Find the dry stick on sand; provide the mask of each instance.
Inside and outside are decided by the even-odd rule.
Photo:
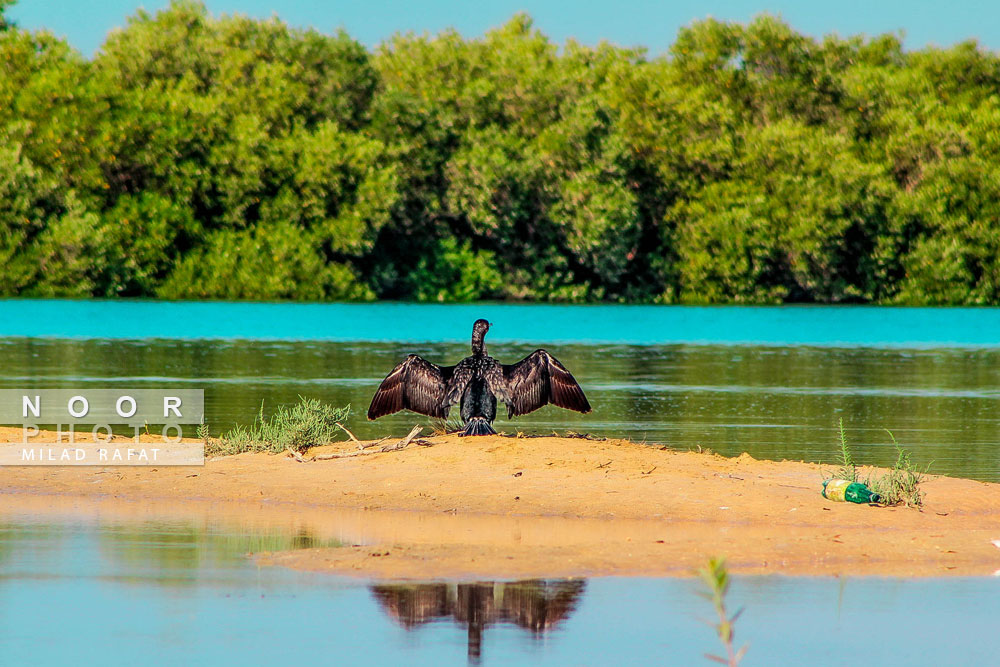
[[[401,450],[407,447],[422,430],[422,427],[418,425],[413,427],[409,433],[404,439],[393,445],[385,445],[380,451],[384,452]]]
[[[358,449],[363,450],[383,445],[386,441],[392,439],[389,437],[384,437],[377,440],[367,443],[359,443]]]
[[[359,443],[358,450],[363,450],[380,445],[391,438],[385,437],[369,443],[363,443],[353,436],[351,432],[338,423],[337,426],[340,426],[354,441]],[[316,455],[307,460],[299,453],[288,447],[284,452],[299,462],[306,462],[316,460]]]
[[[414,426],[408,435],[403,439],[392,445],[387,445],[376,451],[367,451],[363,449],[354,452],[323,454],[317,455],[308,460],[314,461],[353,457],[368,455],[385,452],[402,450],[407,447],[422,430],[422,426]]]
[[[360,440],[348,429],[338,422],[334,424],[345,432],[351,440],[360,444]]]

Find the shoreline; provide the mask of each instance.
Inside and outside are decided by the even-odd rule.
[[[382,580],[495,579],[613,576],[688,576],[711,556],[726,555],[731,573],[806,576],[985,576],[1000,571],[1000,550],[990,542],[1000,537],[1000,484],[945,477],[927,478],[924,509],[872,507],[827,501],[819,494],[825,466],[810,463],[758,461],[745,454],[728,459],[714,454],[683,452],[625,441],[550,437],[433,437],[403,450],[302,463],[286,455],[243,454],[207,460],[204,467],[0,467],[0,515],[61,513],[128,520],[166,516],[233,525],[241,529],[295,529],[346,545],[254,555],[258,563]],[[310,455],[358,452],[358,443],[345,442],[310,450]],[[9,440],[14,429],[0,429],[0,440]]]

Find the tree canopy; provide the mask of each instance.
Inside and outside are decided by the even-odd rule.
[[[279,20],[210,15],[201,3],[177,0],[156,14],[138,12],[88,60],[47,32],[29,32],[5,21],[0,0],[0,296],[36,296],[339,300],[402,299],[442,301],[488,299],[686,303],[818,303],[1000,304],[1000,56],[973,42],[906,52],[897,36],[812,38],[765,14],[746,24],[704,20],[681,29],[668,53],[652,57],[642,49],[552,43],[524,14],[474,40],[449,31],[436,35],[399,34],[370,51],[342,31],[332,35],[290,28]]]

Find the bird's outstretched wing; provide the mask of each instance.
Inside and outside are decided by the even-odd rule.
[[[508,410],[508,417],[527,414],[551,402],[556,406],[586,413],[591,411],[591,407],[578,383],[569,371],[556,359],[543,349],[539,349],[515,364],[502,366],[509,393]]]
[[[382,382],[374,396],[368,411],[368,419],[372,420],[406,409],[433,417],[446,418],[450,406],[445,404],[447,382],[451,377],[454,366],[440,367],[423,359],[417,355],[411,354],[394,368]]]

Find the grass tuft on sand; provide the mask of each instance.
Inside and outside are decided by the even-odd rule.
[[[839,430],[841,450],[840,459],[840,466],[832,476],[836,479],[843,479],[853,482],[861,481],[882,498],[879,504],[889,506],[903,505],[918,508],[922,506],[924,493],[919,487],[924,478],[927,470],[919,471],[912,462],[909,451],[899,445],[891,431],[886,429],[897,451],[897,459],[893,467],[883,474],[870,473],[865,479],[859,479],[859,474],[847,441],[842,419],[840,419]]]
[[[230,455],[246,452],[266,452],[279,453],[290,449],[300,453],[312,447],[331,443],[338,431],[346,431],[342,425],[350,413],[350,406],[338,407],[323,403],[317,399],[307,399],[300,396],[300,402],[290,407],[282,405],[269,417],[265,418],[263,404],[253,423],[248,426],[238,425],[218,438],[207,437],[207,428],[203,431],[199,428],[199,434],[206,438],[206,456]]]
[[[897,459],[893,467],[884,474],[879,476],[871,475],[865,480],[869,487],[882,498],[882,504],[889,505],[904,505],[908,507],[922,507],[924,493],[919,487],[926,474],[926,469],[922,471],[918,470],[911,461],[910,452],[899,445],[891,432],[886,429],[897,451]]]
[[[839,431],[841,451],[840,454],[841,464],[834,476],[837,479],[843,479],[853,482],[858,481],[857,470],[847,440],[842,417],[839,421]]]

